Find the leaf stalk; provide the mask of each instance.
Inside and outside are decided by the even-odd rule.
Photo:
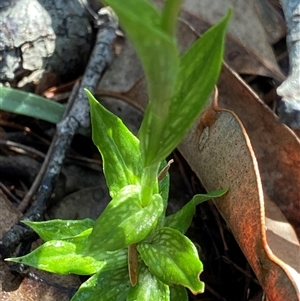
[[[156,193],[158,193],[158,181],[157,176],[159,165],[160,164],[155,164],[145,167],[144,167],[141,180],[141,199],[142,205],[143,207],[148,205],[149,204],[151,200],[151,196]]]

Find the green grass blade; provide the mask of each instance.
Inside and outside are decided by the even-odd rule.
[[[65,110],[65,106],[32,93],[22,91],[10,88],[4,87],[0,87],[0,109],[4,111],[36,118],[53,123],[58,123],[61,119]]]

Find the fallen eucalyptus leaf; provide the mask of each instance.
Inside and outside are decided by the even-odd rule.
[[[300,223],[299,219],[300,213],[300,197],[299,199],[300,184],[299,180],[300,176],[300,141],[293,132],[286,126],[278,122],[275,115],[234,72],[224,65],[219,82],[219,103],[220,107],[228,109],[236,113],[245,127],[250,139],[259,167],[263,189],[270,199],[275,202],[295,229],[300,240]]]
[[[299,289],[296,278],[286,269],[286,264],[274,255],[267,242],[265,228],[265,204],[258,166],[249,138],[242,124],[234,113],[223,109],[219,109],[215,113],[213,120],[206,126],[199,121],[178,148],[182,153],[200,179],[202,184],[210,191],[219,187],[230,186],[230,191],[224,196],[214,202],[227,223],[248,260],[270,300],[297,300],[299,293]],[[292,267],[299,275],[299,266]],[[299,242],[294,246],[300,251]]]

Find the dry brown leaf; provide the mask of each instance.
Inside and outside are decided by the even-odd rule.
[[[103,181],[101,185],[89,188],[82,189],[69,195],[66,197],[56,205],[52,207],[49,211],[49,217],[52,219],[56,218],[63,219],[79,219],[90,218],[97,219],[101,212],[103,211],[110,199],[105,181]]]
[[[215,202],[220,212],[229,226],[257,276],[265,291],[269,300],[278,301],[286,300],[291,301],[298,300],[300,289],[297,285],[299,278],[299,264],[297,267],[297,257],[300,251],[299,243],[297,239],[292,244],[296,253],[291,254],[294,260],[289,260],[289,265],[274,255],[281,253],[276,249],[282,247],[276,244],[272,246],[277,252],[271,250],[266,238],[265,223],[265,204],[258,166],[249,138],[242,124],[234,113],[220,108],[216,115],[210,114],[214,118],[204,125],[200,118],[179,147],[180,150],[207,190],[218,189],[222,187],[230,187],[229,193]],[[289,240],[283,237],[285,246],[289,247]],[[284,225],[292,231],[289,225],[285,220]],[[279,212],[276,206],[275,212]]]
[[[296,135],[286,126],[278,122],[274,114],[244,83],[240,77],[224,65],[219,83],[219,103],[222,108],[228,109],[236,113],[244,125],[249,136],[258,162],[264,191],[272,201],[276,203],[283,212],[285,216],[293,226],[300,238],[300,155],[300,142]]]
[[[257,14],[267,34],[268,43],[273,44],[277,43],[280,39],[284,38],[286,33],[286,27],[284,19],[282,14],[280,14],[278,8],[271,4],[269,0],[256,0],[252,1],[248,1],[249,4]]]
[[[22,215],[20,211],[13,206],[7,199],[3,193],[1,189],[0,190],[0,206],[1,210],[0,219],[0,237],[2,237],[5,232],[9,230],[12,225],[18,221],[21,216]]]
[[[143,72],[141,64],[140,64],[135,51],[132,46],[132,45],[127,38],[124,43],[121,54],[116,58],[102,77],[98,86],[100,89],[105,88],[106,90],[110,90],[114,92],[119,92],[128,91],[135,83],[138,78],[142,76]]]
[[[267,35],[257,15],[247,1],[243,0],[230,0],[222,1],[222,5],[216,0],[204,0],[200,1],[194,0],[185,0],[183,6],[184,10],[182,16],[195,30],[198,34],[202,34],[205,29],[214,24],[223,16],[225,15],[229,7],[233,7],[234,13],[230,24],[224,59],[229,66],[239,73],[257,75],[268,76],[282,82],[285,78],[278,66],[272,49],[268,41]]]

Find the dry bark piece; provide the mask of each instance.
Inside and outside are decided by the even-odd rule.
[[[12,82],[22,74],[27,74],[39,70],[47,70],[63,76],[73,76],[83,71],[92,47],[93,35],[89,18],[89,14],[79,0],[61,1],[63,0],[23,0],[21,1],[12,1],[0,11],[0,29],[1,33],[0,50],[0,56],[2,56],[2,60],[0,60],[0,81],[5,81]]]

